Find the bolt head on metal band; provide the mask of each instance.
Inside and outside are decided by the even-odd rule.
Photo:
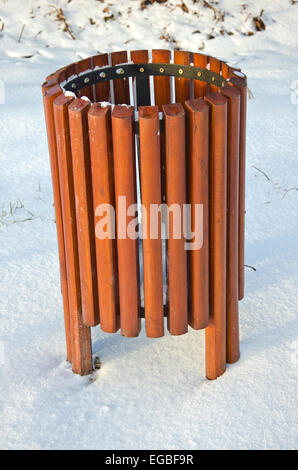
[[[183,70],[181,69],[180,68],[178,72],[181,76],[183,74]]]
[[[144,68],[142,67],[140,67],[139,71],[142,72],[144,72]]]
[[[105,78],[106,76],[105,72],[102,72],[98,75],[102,78]]]

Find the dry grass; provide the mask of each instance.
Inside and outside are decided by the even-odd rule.
[[[70,28],[68,23],[66,19],[62,8],[58,8],[54,5],[51,5],[49,6],[55,10],[56,18],[55,22],[56,21],[62,24],[63,31],[67,32],[72,39],[74,40],[76,39]]]

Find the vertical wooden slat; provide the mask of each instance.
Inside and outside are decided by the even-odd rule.
[[[228,106],[228,135],[227,158],[227,362],[232,363],[237,361],[240,355],[239,346],[239,330],[238,307],[238,240],[239,234],[238,227],[239,205],[239,145],[240,123],[240,91],[236,88],[228,85],[221,89],[221,93],[227,98]]]
[[[154,83],[155,105],[157,105],[160,111],[162,111],[162,105],[171,103],[171,98],[170,77],[154,76]],[[165,158],[165,145],[164,132],[165,131],[161,130],[160,140],[161,148],[161,182],[162,198],[162,202],[165,202],[166,194],[166,181]],[[166,50],[152,50],[152,63],[170,63],[170,51]]]
[[[114,96],[115,104],[130,104],[129,83],[128,78],[120,78],[113,81],[114,87]],[[112,66],[123,63],[127,63],[127,51],[121,51],[119,52],[115,52],[111,53],[111,58]],[[119,77],[123,77],[120,74]]]
[[[110,84],[109,80],[104,82],[98,83],[94,85],[95,89],[95,101],[98,102],[100,101],[111,102],[111,97]],[[108,65],[109,63],[108,58],[108,54],[99,54],[101,55],[94,56],[93,59],[93,67],[103,67]]]
[[[218,74],[220,74],[221,69],[220,62],[219,60],[215,58],[210,56],[209,58],[210,70]],[[210,91],[213,92],[218,92],[218,87],[211,84],[210,85]]]
[[[91,170],[89,147],[87,114],[90,107],[89,103],[80,99],[75,99],[69,107],[69,114],[73,168],[76,206],[76,213],[79,253],[83,322],[89,326],[94,326],[99,323],[99,312],[96,265],[94,218]]]
[[[73,63],[67,66],[65,74],[65,79],[69,79],[70,77],[78,75],[77,74],[77,62],[75,63]]]
[[[93,68],[92,63],[92,58],[87,58],[76,63],[76,72],[78,75],[83,72],[87,72],[87,71],[92,69]],[[92,102],[93,100],[93,88],[92,84],[91,86],[85,85],[87,86],[83,88],[79,90],[78,89],[77,96],[80,97],[85,96],[89,98]]]
[[[210,289],[210,318],[209,325],[206,330],[206,375],[208,379],[214,379],[223,374],[226,368],[226,216],[227,194],[227,99],[218,93],[210,93],[204,98],[210,107],[210,152],[209,179],[210,241],[210,261],[209,265],[210,273],[209,283]]]
[[[245,269],[244,265],[245,261],[245,172],[246,150],[246,124],[247,102],[247,82],[245,78],[232,77],[230,81],[231,84],[240,90],[240,133],[239,166],[239,257],[238,261],[239,271],[239,301],[244,297],[244,283]]]
[[[175,77],[175,97],[176,103],[180,103],[184,104],[186,100],[190,99],[190,79],[184,79],[182,74],[180,79],[180,77]],[[174,64],[189,65],[191,61],[191,54],[190,52],[174,50]]]
[[[229,74],[229,78],[236,77],[236,79],[239,75],[240,73],[240,76],[244,76],[243,77],[246,82],[246,78],[244,74],[242,74],[241,69],[236,67],[230,66],[228,68]]]
[[[194,96],[195,98],[202,97],[202,98],[206,95],[207,91],[207,83],[199,80],[194,80]],[[207,68],[208,60],[208,56],[198,53],[193,53],[193,62],[195,67],[199,67],[205,69]]]
[[[162,111],[162,105],[171,103],[170,81],[170,77],[154,76],[154,82],[155,104],[159,107],[159,111]],[[170,63],[170,51],[166,50],[152,50],[152,63]]]
[[[203,232],[203,245],[199,249],[188,251],[189,266],[189,292],[190,296],[189,301],[189,324],[195,329],[201,329],[207,327],[209,320],[209,224],[209,198],[208,191],[209,169],[209,108],[202,98],[186,101],[187,131],[187,138],[188,144],[187,148],[188,162],[188,201],[191,205],[191,229],[194,231],[195,204],[203,204],[203,226],[198,229]]]
[[[226,79],[228,79],[230,76],[229,71],[229,67],[227,63],[223,61],[221,63],[221,68],[222,76]]]
[[[138,240],[129,238],[127,234],[127,229],[130,223],[136,218],[133,214],[126,217],[126,212],[130,205],[137,203],[136,184],[136,171],[135,148],[133,125],[134,112],[133,108],[122,106],[115,106],[112,115],[112,126],[114,161],[115,189],[117,224],[118,271],[119,275],[120,315],[121,335],[129,337],[133,337],[139,334],[141,322],[139,317],[140,295],[139,266],[138,249]],[[119,201],[119,197],[125,197],[125,206],[123,208],[124,200]],[[124,223],[119,222],[120,217]]]
[[[151,219],[150,209],[152,204],[160,206],[161,202],[161,183],[160,158],[159,117],[158,106],[150,107],[139,107],[140,147],[141,175],[141,194],[142,204],[146,212],[143,218],[146,217],[147,225],[143,240],[144,287],[146,330],[147,337],[159,337],[164,335],[163,302],[163,277],[162,254],[161,225],[161,214],[158,215],[157,239],[151,239],[151,230],[156,228],[150,225],[154,223],[154,215]]]
[[[85,375],[92,372],[92,362],[91,337],[90,328],[84,325],[82,319],[81,291],[80,284],[79,265],[75,209],[75,200],[72,163],[69,128],[68,107],[73,99],[61,95],[54,100],[54,112],[57,143],[58,160],[63,222],[65,244],[68,287],[70,318],[71,344],[72,356],[72,367],[74,372],[81,375]]]
[[[113,230],[113,215],[115,215],[114,179],[113,170],[112,136],[111,123],[111,112],[110,107],[103,108],[97,104],[91,107],[88,114],[91,166],[92,174],[93,200],[95,215],[99,215],[96,211],[101,204],[108,204],[113,209],[111,213],[104,212],[101,216],[103,215],[109,219],[110,229]],[[96,247],[97,271],[100,312],[101,329],[106,332],[113,333],[117,331],[119,327],[119,305],[118,282],[116,240],[108,237],[100,240],[97,235],[95,243]],[[95,221],[98,220],[96,216]]]
[[[170,217],[170,221],[168,229],[168,276],[169,298],[168,329],[172,335],[179,335],[187,332],[188,326],[188,321],[187,272],[187,259],[186,255],[182,216],[183,206],[186,202],[186,176],[185,153],[185,113],[182,105],[178,103],[174,104],[163,105],[163,110],[165,118],[166,165],[166,191],[168,210],[172,204],[180,207],[181,213],[180,227],[181,231],[180,238],[174,238],[173,223],[173,217]]]
[[[58,167],[55,128],[54,122],[53,103],[54,99],[58,97],[62,92],[61,88],[57,85],[44,91],[43,92],[43,99],[45,116],[47,132],[50,161],[55,211],[58,247],[60,267],[61,289],[63,300],[63,304],[65,324],[65,328],[67,351],[67,358],[70,363],[72,359],[71,354],[70,317],[66,265],[64,238],[62,217],[61,200]]]
[[[57,88],[57,90],[60,89],[60,94],[62,91],[58,84],[58,78],[56,73],[48,77],[47,77],[46,81],[42,84],[42,91],[44,95],[45,91],[57,85],[59,88]]]

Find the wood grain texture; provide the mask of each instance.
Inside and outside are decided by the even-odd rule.
[[[181,103],[184,105],[185,101],[190,99],[191,83],[191,79],[186,79],[181,77],[175,77],[175,99],[176,103]],[[191,61],[191,53],[186,51],[182,51],[174,50],[174,64],[189,65]]]
[[[231,85],[234,86],[240,90],[240,134],[239,157],[239,239],[238,243],[239,249],[238,261],[239,271],[238,278],[239,276],[239,301],[244,297],[245,277],[245,200],[245,196],[246,154],[246,126],[247,104],[247,82],[245,78],[232,77],[230,81]]]
[[[95,96],[94,97],[95,102],[99,102],[102,101],[107,102],[111,102],[111,98],[110,81],[103,81],[105,82],[95,84],[94,87]],[[93,59],[93,67],[101,67],[108,66],[109,63],[108,54],[99,54],[101,55],[94,56]]]
[[[154,76],[154,83],[155,103],[158,107],[161,112],[162,110],[162,105],[171,103],[170,79],[170,77]],[[166,50],[161,50],[154,49],[152,52],[152,63],[170,63],[170,51]]]
[[[206,95],[207,91],[207,83],[199,80],[194,80],[194,96],[195,98],[202,97],[202,98]],[[195,67],[199,67],[205,69],[207,68],[208,60],[208,56],[205,55],[200,53],[193,53],[193,62]]]
[[[125,224],[119,224],[119,217],[124,216],[124,210],[119,202],[119,197],[125,197],[126,206],[126,210],[133,204],[137,204],[136,183],[136,170],[135,147],[133,121],[134,109],[129,107],[115,106],[112,115],[112,126],[114,161],[115,189],[117,224],[117,240],[120,306],[120,317],[121,335],[129,337],[133,337],[139,334],[141,324],[139,316],[140,298],[138,240],[127,237],[127,230],[130,223],[135,219],[135,215],[128,215]]]
[[[201,329],[207,327],[209,320],[209,214],[209,184],[209,108],[202,98],[186,101],[187,133],[187,156],[188,170],[187,174],[188,188],[188,195],[187,200],[191,205],[191,229],[193,233],[195,229],[195,204],[203,204],[203,226],[198,228],[203,231],[203,245],[198,249],[188,251],[189,278],[189,324],[195,329]]]
[[[166,174],[166,200],[169,210],[171,205],[178,205],[182,214],[183,206],[186,202],[186,175],[185,152],[185,113],[182,105],[178,103],[174,104],[163,105],[163,110],[165,118]],[[186,333],[188,329],[188,307],[187,284],[187,260],[183,230],[183,223],[182,216],[180,218],[180,238],[174,238],[173,222],[174,218],[171,213],[168,231],[167,255],[168,261],[167,267],[169,299],[168,328],[171,335],[178,335]]]
[[[84,100],[79,99],[75,99],[69,107],[69,115],[71,142],[76,208],[76,215],[78,239],[80,268],[81,289],[82,297],[82,311],[84,323],[89,326],[96,326],[99,322],[99,307],[97,281],[96,266],[94,216],[92,186],[91,167],[89,147],[88,128],[87,114],[90,107],[90,104]]]
[[[60,270],[61,289],[63,300],[63,305],[65,325],[66,342],[67,350],[67,358],[70,363],[72,359],[71,347],[70,318],[68,292],[65,249],[61,202],[61,196],[59,178],[57,150],[54,117],[53,106],[53,102],[62,92],[60,86],[55,85],[50,88],[44,89],[43,94],[43,100],[46,124],[47,132],[50,161],[52,180],[53,193],[55,210],[57,235]]]
[[[129,83],[128,78],[123,78],[119,75],[121,78],[113,80],[114,92],[114,104],[130,104]],[[127,63],[128,60],[126,51],[115,52],[111,53],[111,61],[113,67],[118,64]]]
[[[82,316],[81,292],[79,266],[79,260],[77,236],[75,208],[75,200],[72,161],[70,139],[68,111],[68,107],[74,99],[61,95],[54,100],[54,112],[57,143],[58,162],[60,186],[65,245],[70,317],[72,364],[73,372],[82,375],[86,375],[92,373],[92,364],[91,335],[90,328],[83,324]]]
[[[159,126],[159,115],[157,106],[153,107],[146,106],[139,108],[140,144],[141,196],[141,200],[146,212],[146,216],[147,223],[145,236],[143,240],[144,291],[146,333],[148,337],[159,337],[164,335],[163,300],[163,277],[162,254],[161,223],[161,213],[158,217],[158,223],[156,239],[151,238],[151,220],[153,225],[153,217],[150,212],[151,204],[160,206],[161,202],[161,176]]]
[[[113,162],[112,136],[111,121],[111,111],[110,107],[103,108],[99,105],[95,103],[90,109],[88,113],[89,133],[93,193],[93,202],[95,217],[95,232],[97,233],[96,228],[96,224],[99,220],[98,215],[108,217],[110,226],[113,229],[113,215],[115,211],[114,179]],[[118,276],[117,261],[117,251],[116,240],[107,236],[107,238],[99,238],[99,234],[95,239],[96,249],[97,273],[100,311],[101,329],[106,332],[113,333],[117,331],[120,323],[119,312]],[[106,212],[98,214],[97,211],[101,205],[110,205],[113,209],[113,213]]]
[[[209,269],[210,275],[209,279],[210,293],[210,318],[209,325],[206,329],[206,375],[208,379],[215,379],[224,373],[226,368],[226,247],[226,216],[227,200],[227,103],[226,98],[217,93],[209,93],[205,98],[206,103],[210,106],[210,128],[209,132],[210,138],[209,191],[210,228],[209,253],[210,258]]]
[[[238,250],[239,228],[239,152],[240,130],[240,91],[236,88],[228,85],[221,89],[221,94],[227,98],[228,107],[227,138],[228,136],[227,149],[227,363],[235,363],[240,357],[239,342],[238,293]]]

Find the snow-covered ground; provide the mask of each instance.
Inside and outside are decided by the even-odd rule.
[[[298,308],[297,226],[298,182],[297,128],[298,124],[298,96],[292,90],[298,77],[298,2],[289,0],[247,0],[246,5],[240,0],[199,1],[187,0],[170,0],[162,4],[136,1],[56,0],[0,0],[0,274],[0,449],[182,449],[282,449],[297,448]],[[92,378],[74,376],[65,360],[64,330],[50,174],[40,86],[46,75],[61,66],[101,51],[156,47],[178,47],[221,57],[242,68],[249,77],[249,86],[254,96],[248,105],[246,263],[257,270],[246,268],[246,297],[240,304],[241,342],[241,359],[216,381],[210,382],[204,378],[204,333],[191,331],[182,337],[167,336],[157,340],[147,339],[143,333],[136,340],[105,334],[98,327],[94,332],[94,354],[100,356],[103,366]],[[256,32],[254,18],[263,10],[262,17],[267,29]],[[64,20],[55,21],[61,7],[70,31],[64,31]]]

